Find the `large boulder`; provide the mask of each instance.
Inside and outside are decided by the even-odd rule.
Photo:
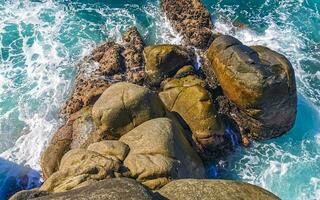
[[[62,192],[85,186],[104,179],[109,178],[120,177],[122,172],[124,172],[120,162],[106,157],[98,153],[91,151],[83,149],[75,149],[71,150],[64,155],[59,166],[59,170],[51,175],[40,188],[41,191],[56,192]]]
[[[162,0],[161,5],[162,9],[169,20],[178,33],[182,35],[184,41],[187,45],[191,45],[201,49],[206,49],[214,38],[213,31],[212,33],[213,28],[213,24],[211,20],[211,16],[207,9],[203,5],[200,0],[178,0],[180,1],[172,0]]]
[[[136,179],[140,182],[152,189],[157,189],[168,183],[171,179],[192,178],[205,178],[205,173],[202,162],[196,153],[192,148],[177,125],[171,120],[167,118],[157,118],[146,122],[129,132],[120,138],[120,141],[127,144],[130,148],[130,152],[124,161],[124,165],[131,171],[131,177]]]
[[[208,150],[214,150],[224,142],[224,128],[218,116],[211,97],[209,91],[207,91],[205,87],[206,83],[195,75],[192,74],[178,78],[179,74],[190,67],[186,66],[180,70],[176,77],[163,82],[162,91],[159,95],[169,111],[178,113],[190,128],[193,134],[194,139],[204,148]]]
[[[51,194],[37,191],[24,191],[20,192],[13,196],[10,200],[64,200],[68,199],[81,200],[128,200],[126,199],[135,200],[151,200],[156,199],[152,192],[136,181],[132,179],[124,178],[115,178],[111,179],[108,179],[93,183],[88,186],[73,190],[65,192]]]
[[[222,88],[223,92],[228,99],[240,109],[239,114],[228,115],[238,123],[243,134],[256,139],[269,139],[280,135],[288,131],[293,126],[296,117],[297,99],[294,71],[290,63],[284,56],[265,47],[258,46],[256,47],[249,47],[244,45],[238,40],[230,36],[219,36],[211,45],[207,55],[212,64],[211,66]]]
[[[162,80],[163,80],[167,77],[173,76],[182,66],[192,63],[192,54],[186,49],[180,46],[174,45],[162,44],[164,45],[155,45],[149,46],[144,49],[145,66],[146,78],[147,84],[151,86],[159,86]]]
[[[236,181],[226,180],[197,180],[187,179],[185,180],[176,180],[169,183],[162,188],[158,191],[165,199],[176,200],[184,199],[185,200],[191,200],[195,199],[208,200],[216,199],[223,200],[237,200],[241,199],[254,200],[279,200],[281,199],[270,192],[259,187],[246,183]]]
[[[165,116],[165,109],[158,95],[147,88],[129,83],[123,82],[114,84],[105,91],[93,106],[92,112],[92,116],[96,125],[100,130],[91,135],[90,142],[97,142],[106,138],[111,139],[117,139],[126,133],[144,122],[154,118]]]

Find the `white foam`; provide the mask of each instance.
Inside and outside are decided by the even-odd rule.
[[[11,74],[15,77],[20,78],[24,77],[23,83],[14,83],[8,88],[0,92],[1,100],[10,94],[17,101],[17,105],[0,117],[0,127],[16,124],[16,120],[22,121],[25,127],[21,127],[22,133],[10,133],[10,129],[0,128],[0,135],[13,134],[22,135],[15,141],[13,146],[0,154],[1,157],[18,163],[27,165],[35,169],[39,169],[39,159],[41,152],[46,144],[52,133],[57,127],[59,123],[57,116],[59,106],[63,103],[67,91],[70,86],[70,81],[65,79],[62,75],[60,66],[66,59],[57,55],[57,48],[61,46],[55,37],[59,30],[65,15],[62,8],[50,1],[41,4],[37,3],[24,2],[24,5],[19,2],[6,4],[3,15],[1,23],[3,27],[8,24],[14,24],[18,27],[19,39],[23,41],[22,51],[17,54],[14,53],[14,46],[10,45],[10,55],[9,59],[0,65],[1,71],[1,76],[5,77]],[[44,10],[49,8],[54,10],[56,19],[54,23],[47,27],[40,18],[40,13]],[[32,24],[34,33],[30,36],[22,36],[22,27],[24,23]],[[18,64],[13,62],[13,56],[20,56],[23,64]],[[28,45],[27,42],[31,38],[35,39],[32,46]],[[18,117],[14,118],[11,113],[18,113]],[[38,58],[34,59],[35,54]]]
[[[78,60],[89,52],[104,35],[108,38],[121,42],[121,32],[133,25],[137,25],[142,31],[143,36],[147,36],[152,29],[154,38],[145,38],[158,43],[164,43],[169,42],[177,44],[181,43],[181,37],[175,33],[169,23],[160,13],[158,5],[149,2],[146,6],[127,5],[123,8],[113,8],[91,4],[81,4],[74,1],[75,6],[60,4],[52,0],[42,2],[31,2],[27,1],[19,2],[7,2],[0,11],[0,27],[2,31],[9,24],[15,24],[18,28],[19,38],[11,43],[9,47],[10,58],[0,61],[0,103],[10,98],[15,99],[10,108],[3,110],[0,119],[0,136],[5,139],[1,141],[0,148],[7,148],[0,156],[16,163],[27,165],[40,171],[39,159],[42,152],[52,135],[63,122],[59,118],[58,114],[72,86],[73,68]],[[76,18],[76,13],[83,10],[98,13],[105,21],[102,25]],[[150,27],[141,27],[137,22],[134,12],[145,12],[151,22]],[[24,23],[33,27],[31,35],[23,36],[22,32]],[[18,39],[23,41],[22,52],[14,53]],[[55,19],[51,22],[43,19],[42,15],[48,13]],[[20,56],[23,60],[19,65],[13,62],[15,56]],[[14,78],[24,76],[22,83],[13,83]],[[85,31],[86,29],[98,33],[96,38]],[[64,44],[69,41],[78,40],[72,47]],[[80,28],[74,30],[73,27],[81,24]],[[64,37],[68,37],[66,41],[60,41]],[[34,40],[33,45],[29,43],[32,38]],[[80,52],[76,56],[73,52]],[[0,49],[4,47],[1,43]],[[4,32],[0,32],[1,37]]]

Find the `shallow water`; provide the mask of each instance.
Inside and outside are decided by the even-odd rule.
[[[39,156],[53,133],[62,122],[58,118],[59,109],[67,97],[74,80],[74,65],[95,46],[108,38],[120,41],[121,32],[135,24],[149,43],[179,43],[180,39],[172,30],[158,8],[159,1],[111,0],[106,3],[100,1],[88,0],[77,1],[53,0],[14,1],[0,0],[0,156],[6,160],[0,160],[0,200],[6,190],[10,175],[21,178],[26,170],[16,164],[23,165],[39,170]],[[301,0],[252,0],[246,1],[226,0],[222,1],[212,0],[204,0],[205,4],[214,15],[216,29],[220,32],[233,35],[248,45],[265,45],[286,55],[295,67],[299,93],[298,118],[295,127],[285,136],[262,143],[254,143],[252,148],[248,149],[237,148],[235,154],[217,164],[217,177],[224,178],[238,179],[259,185],[270,190],[284,199],[320,199],[320,115],[320,14],[320,2],[316,0],[305,1]],[[240,29],[233,26],[232,22],[243,22],[247,28]],[[34,171],[29,169],[33,174],[30,182],[36,182]]]

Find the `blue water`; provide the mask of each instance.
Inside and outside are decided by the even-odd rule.
[[[6,199],[5,195],[11,192],[15,183],[23,190],[40,184],[39,164],[38,160],[41,152],[45,147],[52,134],[62,123],[58,117],[59,109],[65,100],[74,82],[75,66],[78,60],[89,53],[92,48],[107,39],[113,39],[120,41],[121,32],[132,25],[136,25],[148,43],[180,43],[180,37],[175,34],[159,10],[159,0],[111,0],[107,1],[83,0],[70,1],[64,0],[0,0],[0,196],[0,200]],[[241,180],[259,185],[270,190],[284,199],[320,199],[320,47],[320,0],[248,0],[244,1],[232,0],[204,0],[205,3],[213,15],[217,31],[232,35],[248,45],[265,45],[286,55],[295,67],[299,93],[298,118],[295,127],[287,134],[282,137],[265,142],[255,143],[248,150],[238,147],[233,155],[212,166],[211,173],[215,177]],[[248,28],[240,29],[233,26],[233,22],[242,22]]]

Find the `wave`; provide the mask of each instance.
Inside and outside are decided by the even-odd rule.
[[[86,55],[97,45],[109,39],[121,42],[121,33],[133,25],[138,27],[149,43],[165,43],[169,42],[178,44],[181,40],[173,30],[164,16],[160,14],[158,2],[148,2],[144,5],[130,4],[123,3],[119,8],[113,8],[109,5],[100,3],[62,2],[51,1],[33,2],[19,0],[21,1],[8,1],[0,5],[0,29],[5,31],[0,33],[1,44],[0,75],[1,80],[0,87],[0,147],[1,157],[17,163],[26,165],[40,171],[39,158],[52,135],[63,122],[59,118],[59,110],[67,98],[74,83],[75,70],[74,66],[80,59]]]

